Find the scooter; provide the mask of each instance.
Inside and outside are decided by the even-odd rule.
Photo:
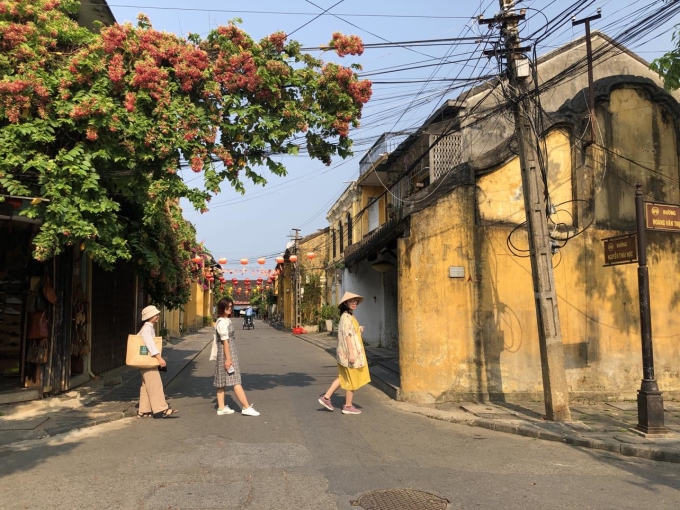
[[[253,315],[249,316],[245,315],[243,319],[243,329],[249,329],[247,330],[254,329]]]

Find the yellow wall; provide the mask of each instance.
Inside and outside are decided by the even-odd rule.
[[[513,254],[508,246],[508,235],[517,250],[528,249],[525,228],[513,229],[525,219],[518,159],[514,158],[486,176],[477,178],[476,187],[460,187],[433,205],[411,216],[410,236],[399,240],[399,342],[402,391],[405,399],[422,402],[477,398],[542,398],[542,380],[530,263],[524,250]],[[645,188],[673,203],[680,202],[678,159],[674,119],[639,91],[623,89],[612,92],[610,102],[598,109],[599,132],[610,144],[610,153],[590,145],[582,159],[567,133],[555,130],[547,136],[548,178],[551,200],[557,209],[553,222],[573,226],[571,233],[591,227],[567,243],[553,258],[554,271],[565,356],[566,374],[570,390],[575,396],[634,398],[642,375],[636,264],[605,268],[602,239],[634,230],[633,188],[621,181],[644,182]],[[680,233],[648,232],[648,246],[655,367],[660,388],[667,395],[680,396],[680,291],[677,276],[680,272]],[[465,278],[448,279],[448,266],[463,266]],[[645,162],[650,171],[614,155]],[[576,193],[581,200],[593,200],[595,207],[572,201]]]
[[[467,278],[474,273],[474,247],[470,226],[474,221],[474,211],[472,206],[473,192],[471,188],[460,188],[436,204],[412,216],[412,224],[418,224],[418,229],[412,229],[410,237],[398,240],[399,272],[398,276],[399,342],[401,378],[401,389],[406,400],[426,402],[433,401],[453,388],[475,388],[474,341],[474,282]],[[465,279],[448,279],[449,266],[462,266],[465,271]]]

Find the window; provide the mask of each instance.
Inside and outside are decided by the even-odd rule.
[[[350,213],[348,211],[347,216],[347,244],[348,246],[352,244],[353,240],[353,235],[352,218]]]
[[[343,230],[342,221],[340,220],[338,224],[339,224],[339,249],[341,255],[344,252],[343,237]]]
[[[332,231],[332,253],[333,259],[335,259],[337,255],[336,248],[336,232],[334,228]]]
[[[370,232],[374,230],[379,227],[379,205],[380,199],[376,199],[369,205],[368,212],[368,231]]]

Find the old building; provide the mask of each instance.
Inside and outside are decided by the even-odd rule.
[[[507,399],[542,398],[541,368],[520,172],[512,117],[502,78],[485,83],[446,103],[414,133],[376,160],[371,172],[382,180],[386,214],[379,227],[352,240],[351,250],[344,249],[343,289],[358,291],[367,297],[367,312],[387,324],[396,316],[402,399],[426,402],[465,399]],[[680,174],[678,168],[678,102],[663,90],[647,62],[597,32],[593,35],[596,108],[591,141],[584,39],[575,40],[536,61],[538,85],[532,129],[540,136],[541,166],[549,193],[546,210],[554,244],[553,260],[569,388],[573,395],[601,398],[634,396],[642,376],[636,266],[604,267],[603,238],[635,231],[633,188],[640,181],[648,201],[680,203]],[[680,357],[678,344],[680,293],[674,277],[680,267],[680,235],[666,232],[649,232],[649,247],[654,345],[659,385],[664,392],[680,392],[680,373],[674,368]],[[396,285],[373,277],[368,268],[372,260],[395,263]],[[396,289],[398,306],[389,304],[392,286]],[[352,221],[367,215],[365,206]]]

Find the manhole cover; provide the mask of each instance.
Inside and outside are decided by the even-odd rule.
[[[366,510],[444,510],[447,508],[449,501],[432,494],[420,491],[409,489],[386,489],[384,490],[377,490],[368,492],[360,496],[357,501],[352,501],[351,504],[362,508]]]

